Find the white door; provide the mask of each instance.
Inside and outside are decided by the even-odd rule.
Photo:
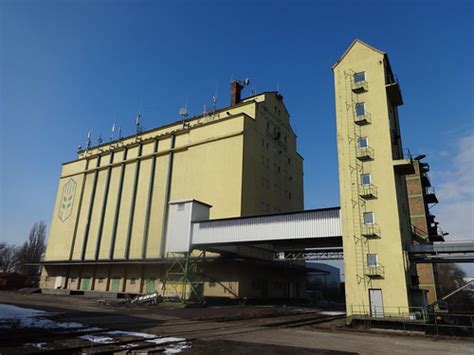
[[[62,284],[62,276],[56,276],[55,281],[54,288],[56,289],[61,288]]]
[[[383,305],[382,290],[380,289],[369,289],[369,294],[370,306],[371,316],[374,317],[383,317],[384,315]]]

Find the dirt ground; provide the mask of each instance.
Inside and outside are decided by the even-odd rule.
[[[344,316],[329,315],[316,308],[289,306],[237,306],[194,308],[184,308],[179,305],[166,304],[144,307],[114,303],[104,304],[96,299],[85,298],[81,296],[58,296],[38,294],[23,294],[7,292],[0,292],[0,303],[43,310],[50,312],[49,319],[60,322],[74,322],[101,329],[80,333],[55,329],[23,329],[15,327],[0,330],[0,354],[45,353],[44,349],[24,348],[26,343],[45,343],[50,345],[48,353],[66,354],[87,353],[124,353],[106,346],[83,343],[77,339],[80,334],[99,334],[105,330],[116,330],[142,332],[160,337],[173,337],[186,339],[190,347],[182,349],[182,354],[286,354],[290,353],[303,354],[336,354],[359,353],[373,354],[388,353],[412,353],[417,352],[439,354],[473,354],[474,343],[463,339],[448,339],[401,335],[397,334],[381,335],[347,329]],[[136,353],[147,353],[143,340],[130,337],[123,337],[115,341],[123,346],[129,344],[140,345],[144,350]],[[157,352],[164,351],[163,347],[157,346],[149,351]]]

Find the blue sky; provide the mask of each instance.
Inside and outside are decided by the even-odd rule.
[[[85,143],[88,129],[107,138],[113,122],[122,125],[124,134],[133,132],[134,118],[140,105],[144,128],[151,128],[177,119],[179,109],[188,97],[190,113],[199,114],[205,104],[209,104],[217,82],[219,107],[228,106],[230,78],[241,79],[249,77],[257,92],[280,89],[290,112],[293,126],[298,136],[298,147],[305,160],[305,208],[339,205],[332,65],[356,37],[389,53],[392,66],[400,80],[405,102],[400,111],[403,142],[414,153],[427,153],[432,169],[432,177],[442,204],[432,209],[444,226],[458,239],[473,238],[474,155],[473,88],[473,4],[469,1],[235,1],[14,1],[3,0],[0,5],[1,46],[0,53],[0,239],[15,243],[22,243],[35,220],[43,219],[49,224],[62,162],[74,159],[77,145]]]

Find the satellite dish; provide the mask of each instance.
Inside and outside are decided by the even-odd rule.
[[[187,117],[188,115],[188,111],[186,107],[183,107],[179,109],[179,114],[184,117]]]

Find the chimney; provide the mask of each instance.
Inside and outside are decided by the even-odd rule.
[[[231,97],[230,106],[233,106],[238,104],[241,100],[241,92],[244,86],[239,82],[239,81],[235,80],[231,82]]]

